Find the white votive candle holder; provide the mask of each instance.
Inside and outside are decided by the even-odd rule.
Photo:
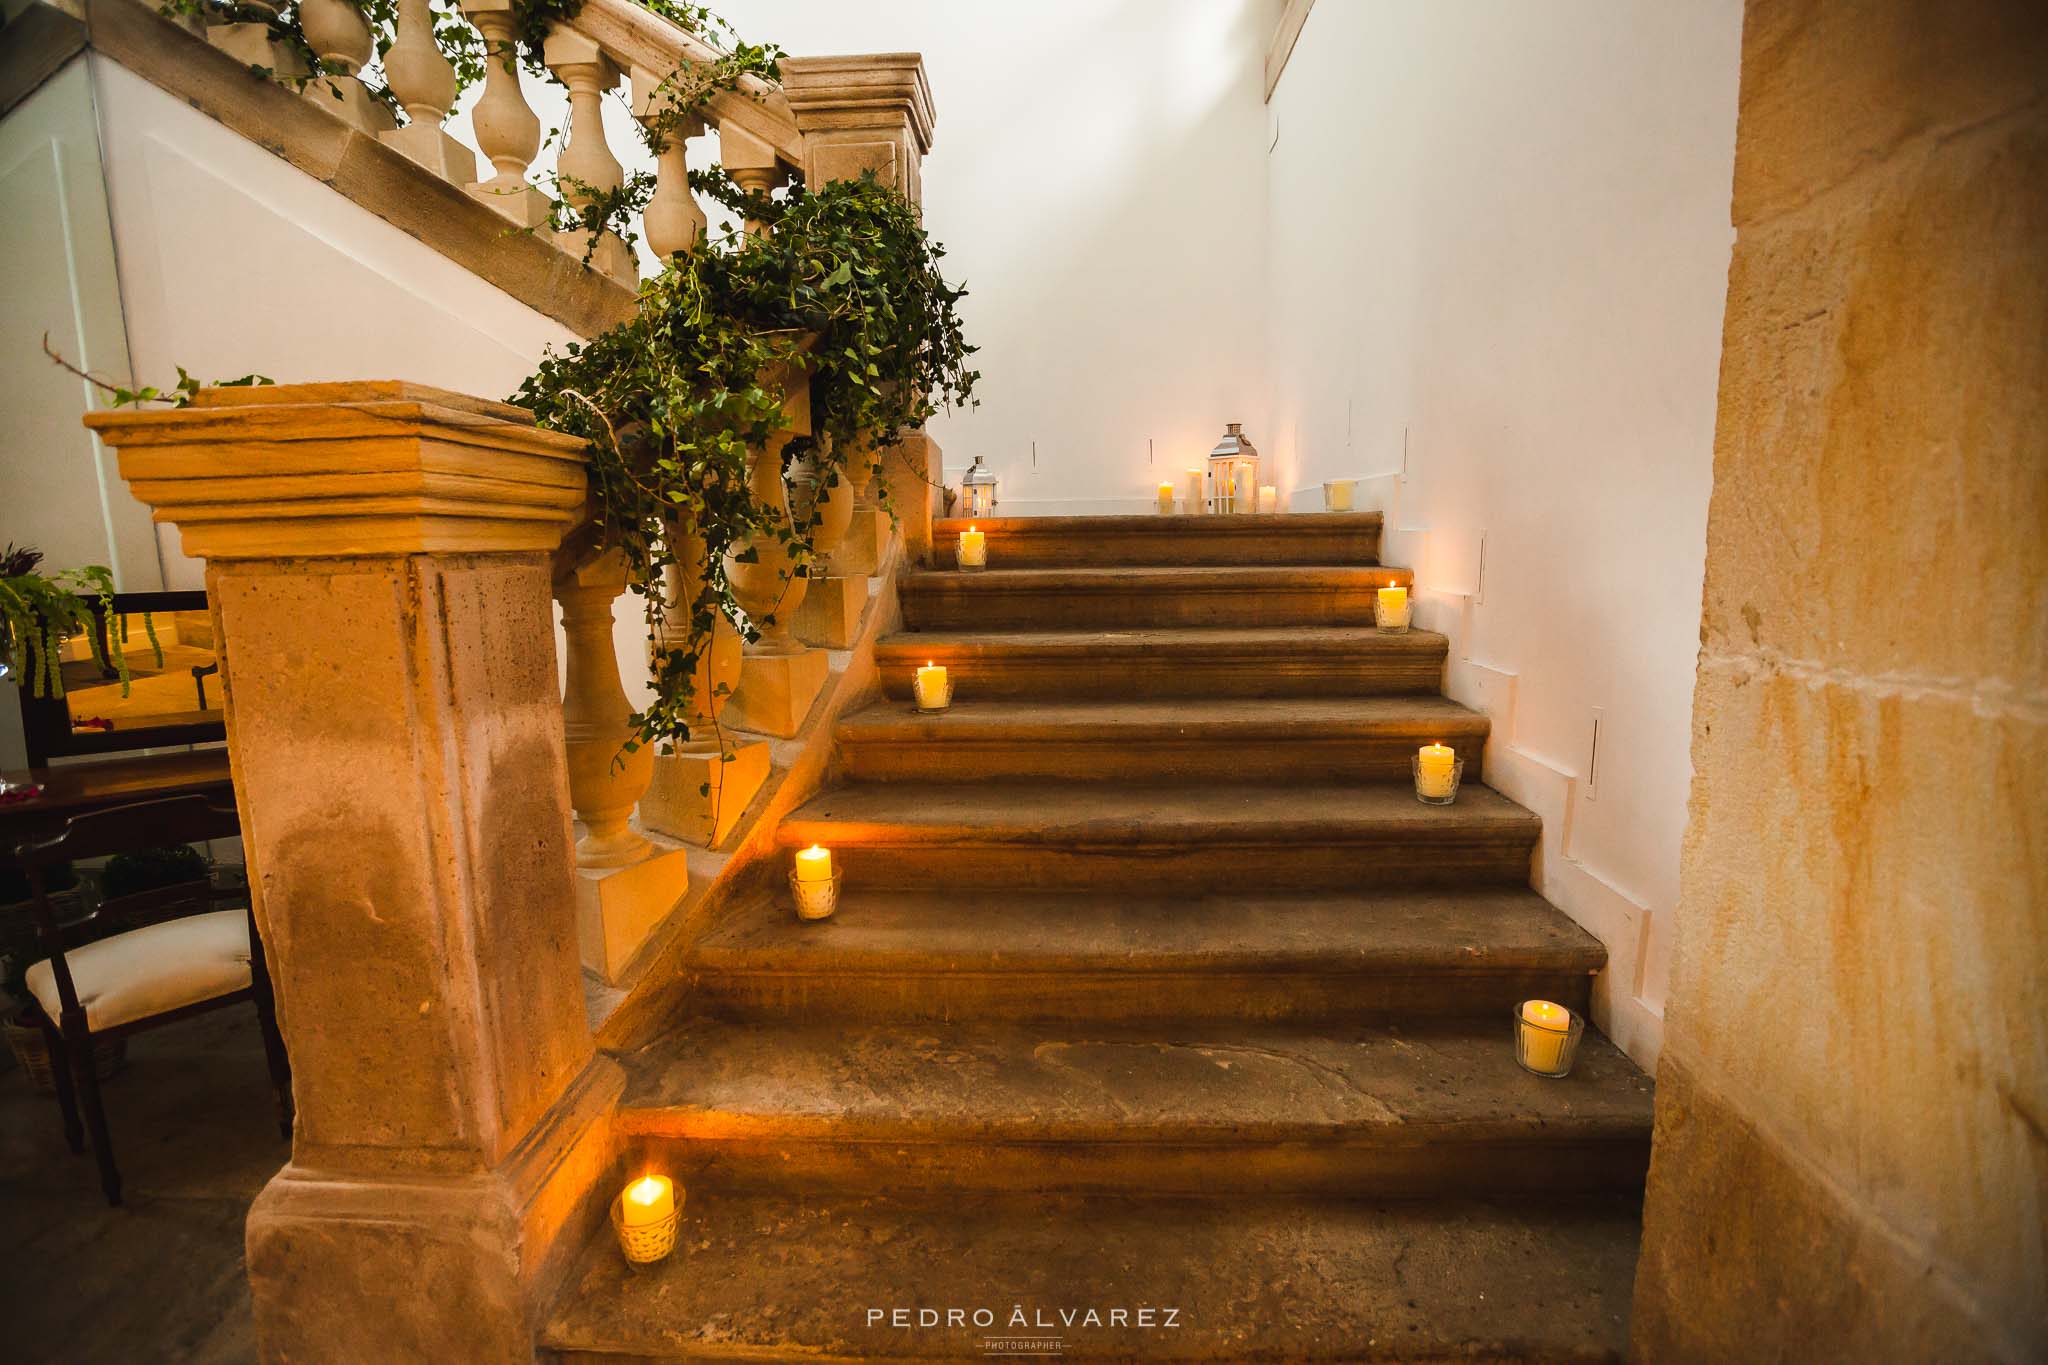
[[[627,1186],[611,1204],[611,1220],[622,1250],[629,1263],[637,1267],[662,1261],[671,1253],[676,1241],[684,1195],[667,1176],[648,1175]]]
[[[1516,1061],[1523,1069],[1547,1078],[1562,1078],[1571,1071],[1584,1027],[1583,1016],[1551,1001],[1528,1000],[1517,1005],[1512,1012]]]
[[[1411,760],[1417,798],[1425,804],[1448,805],[1455,801],[1464,763],[1451,748],[1440,744],[1432,744],[1421,748]]]
[[[966,571],[979,571],[986,568],[987,560],[986,534],[971,526],[959,534],[957,561],[959,569]]]
[[[953,695],[953,687],[948,668],[929,663],[916,670],[913,682],[914,710],[920,713],[931,714],[943,712],[949,708]]]
[[[1408,588],[1402,585],[1390,585],[1377,589],[1374,606],[1375,626],[1383,633],[1406,633],[1410,627],[1412,616],[1412,604]]]

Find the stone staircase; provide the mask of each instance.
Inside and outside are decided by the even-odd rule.
[[[1528,888],[1538,819],[1479,783],[1486,720],[1438,696],[1445,638],[1373,631],[1370,589],[1411,575],[1379,564],[1376,515],[986,521],[991,570],[965,575],[947,565],[899,577],[906,630],[877,649],[885,696],[837,727],[841,784],[782,822],[781,845],[832,847],[848,888],[835,920],[803,925],[784,900],[739,910],[696,940],[685,963],[692,1014],[625,1062],[629,1086],[615,1123],[631,1162],[669,1169],[690,1192],[676,1256],[636,1273],[606,1236],[588,1247],[542,1337],[561,1360],[977,1359],[1032,1350],[1093,1359],[1619,1360],[1623,1349],[1651,1117],[1650,1082],[1591,1030],[1570,1078],[1547,1082],[1514,1065],[1508,1011],[1530,995],[1585,1009],[1602,946]],[[1436,738],[1467,756],[1466,785],[1450,808],[1414,800],[1407,757]],[[939,717],[910,712],[910,669],[930,659],[953,670],[955,704]]]

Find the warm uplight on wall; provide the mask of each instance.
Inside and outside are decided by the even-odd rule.
[[[628,1185],[612,1206],[612,1219],[622,1250],[629,1262],[638,1265],[660,1261],[670,1254],[676,1241],[681,1199],[672,1181],[666,1176],[649,1173]]]

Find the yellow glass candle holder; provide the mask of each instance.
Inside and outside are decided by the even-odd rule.
[[[1412,616],[1412,603],[1408,587],[1400,585],[1391,585],[1377,589],[1374,615],[1376,628],[1383,633],[1406,633],[1410,627]]]
[[[626,1187],[611,1205],[611,1221],[626,1259],[636,1267],[664,1260],[672,1251],[676,1242],[684,1195],[667,1177],[648,1175]]]
[[[947,711],[953,697],[953,684],[947,668],[929,663],[917,669],[913,678],[913,709],[920,713],[933,714]]]
[[[1528,1000],[1517,1005],[1512,1012],[1516,1062],[1526,1071],[1548,1078],[1563,1078],[1571,1071],[1584,1027],[1584,1016],[1550,1001]]]
[[[1425,746],[1410,759],[1417,798],[1425,804],[1446,805],[1454,803],[1462,773],[1463,761],[1448,747],[1438,744]]]

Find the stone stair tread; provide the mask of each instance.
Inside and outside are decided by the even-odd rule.
[[[1234,896],[1134,898],[1085,893],[911,892],[848,890],[832,920],[805,924],[782,903],[754,906],[709,930],[690,950],[689,966],[709,972],[816,971],[841,975],[914,966],[921,971],[1011,973],[1306,970],[1387,973],[1545,969],[1591,973],[1603,966],[1606,952],[1599,941],[1529,889],[1509,889],[1352,895]]]
[[[842,719],[836,733],[841,741],[885,743],[909,739],[969,739],[1047,736],[1132,742],[1161,737],[1199,737],[1220,742],[1278,735],[1293,739],[1344,737],[1385,732],[1414,733],[1425,743],[1439,734],[1485,735],[1487,717],[1445,697],[1421,694],[1330,698],[1218,698],[1193,706],[1180,699],[1059,700],[1055,699],[957,698],[944,714],[922,714],[901,701],[879,701]]]
[[[1448,648],[1447,636],[1419,629],[1389,635],[1369,626],[1291,627],[1162,626],[1070,630],[998,629],[908,631],[884,637],[878,643],[878,653],[908,657],[932,648],[975,655],[1029,650],[1224,656],[1247,654],[1353,654],[1366,649],[1442,655]]]
[[[1370,531],[1380,527],[1383,515],[1379,511],[1223,514],[1209,519],[1151,513],[976,518],[950,517],[934,521],[934,539],[953,537],[973,526],[989,534],[1092,535],[1105,532],[1119,534],[1155,532],[1169,537],[1189,531],[1238,530],[1264,538],[1289,532],[1318,535],[1334,530]]]
[[[1290,842],[1446,832],[1534,841],[1541,831],[1538,816],[1481,784],[1462,784],[1455,805],[1422,804],[1406,784],[1143,786],[1102,783],[991,783],[883,783],[851,786],[822,793],[786,817],[777,834],[783,845],[954,842],[960,841],[1050,845],[1182,843],[1211,837],[1270,843],[1279,851]]]
[[[1171,590],[1268,590],[1351,589],[1365,591],[1382,586],[1413,583],[1413,571],[1404,567],[1369,565],[1308,564],[1152,565],[1025,567],[1006,569],[993,565],[983,570],[907,569],[898,574],[898,591],[913,594],[923,591],[1000,592]]]
[[[1528,1144],[1559,1140],[1648,1144],[1652,1083],[1597,1032],[1586,1033],[1572,1075],[1556,1081],[1524,1073],[1514,1060],[1508,1012],[1496,1017],[1387,1024],[1260,1024],[1220,1021],[1154,1027],[1050,1021],[884,1022],[689,1019],[624,1061],[629,1081],[615,1124],[627,1136],[915,1144],[1062,1143],[1215,1145],[1224,1151],[1251,1141],[1419,1148],[1442,1142]]]
[[[1569,1206],[1462,1202],[1420,1204],[1274,1199],[1235,1202],[951,1194],[942,1201],[730,1191],[713,1185],[689,1190],[675,1254],[645,1270],[629,1267],[607,1231],[586,1246],[541,1337],[565,1362],[765,1359],[983,1361],[991,1337],[1057,1336],[1075,1359],[1619,1362],[1624,1357],[1640,1217],[1639,1200],[1581,1196]],[[942,1325],[929,1329],[868,1326],[868,1309],[936,1307]],[[1095,1307],[1102,1326],[1015,1327],[1010,1313],[1021,1305],[1027,1318]],[[1110,1325],[1109,1308],[1176,1308],[1174,1329]],[[977,1307],[994,1315],[989,1329],[973,1325]],[[945,1325],[947,1307],[962,1309],[962,1326]]]

